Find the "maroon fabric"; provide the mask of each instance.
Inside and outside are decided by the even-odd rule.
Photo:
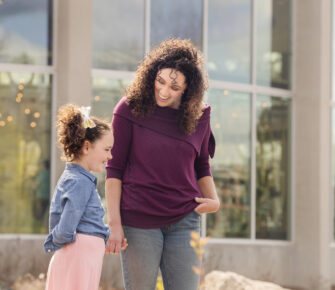
[[[193,198],[201,195],[197,182],[200,177],[211,176],[209,161],[209,155],[213,158],[215,149],[215,140],[210,127],[210,106],[206,107],[195,131],[192,135],[186,135],[178,127],[177,120],[178,110],[165,107],[156,107],[154,113],[147,117],[134,117],[126,103],[126,97],[124,97],[115,108],[112,122],[115,140],[112,152],[113,158],[107,163],[107,178],[117,178],[122,180],[121,213],[122,224],[140,228],[156,228],[176,222],[192,211],[197,205]]]

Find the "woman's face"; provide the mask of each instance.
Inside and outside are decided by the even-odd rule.
[[[154,93],[156,102],[158,106],[163,107],[169,107],[174,109],[178,109],[181,103],[181,98],[184,92],[187,87],[185,76],[180,72],[174,69],[170,68],[165,68],[158,71],[155,81],[154,86]]]

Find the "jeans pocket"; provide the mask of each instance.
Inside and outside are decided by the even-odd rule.
[[[200,215],[194,211],[192,211],[181,220],[177,223],[177,226],[183,228],[187,228],[193,230],[197,230],[200,226]]]

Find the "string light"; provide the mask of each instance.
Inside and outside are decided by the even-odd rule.
[[[24,88],[24,87],[21,83],[18,87],[19,90],[23,90]]]
[[[9,115],[7,118],[8,123],[9,122],[13,121],[13,117]]]
[[[216,123],[215,126],[215,128],[219,129],[220,127],[221,129],[221,125],[218,123]]]
[[[22,93],[18,93],[17,96],[17,97],[22,98],[23,96],[23,94]]]
[[[24,110],[25,114],[30,114],[31,110],[28,108],[27,108]]]
[[[5,121],[0,121],[0,126],[3,127],[6,125]]]
[[[95,101],[99,101],[100,100],[100,96],[96,96],[94,97]]]
[[[21,102],[21,98],[17,97],[16,100],[17,103],[20,103]]]
[[[0,117],[1,119],[2,115],[0,112]]]
[[[228,95],[229,93],[229,91],[228,90],[224,90],[224,95]]]
[[[263,108],[265,108],[269,105],[265,102],[263,102],[262,105]]]
[[[31,122],[30,125],[32,128],[35,128],[37,124],[35,123],[37,122]]]
[[[39,112],[35,112],[34,115],[35,118],[39,118],[40,117],[40,113]]]

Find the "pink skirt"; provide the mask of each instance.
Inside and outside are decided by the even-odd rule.
[[[102,267],[103,259],[105,251],[105,244],[103,239],[98,237],[82,234],[77,234],[75,242],[67,245],[59,250],[57,250],[51,259],[49,266],[47,275],[46,290],[98,290]]]

